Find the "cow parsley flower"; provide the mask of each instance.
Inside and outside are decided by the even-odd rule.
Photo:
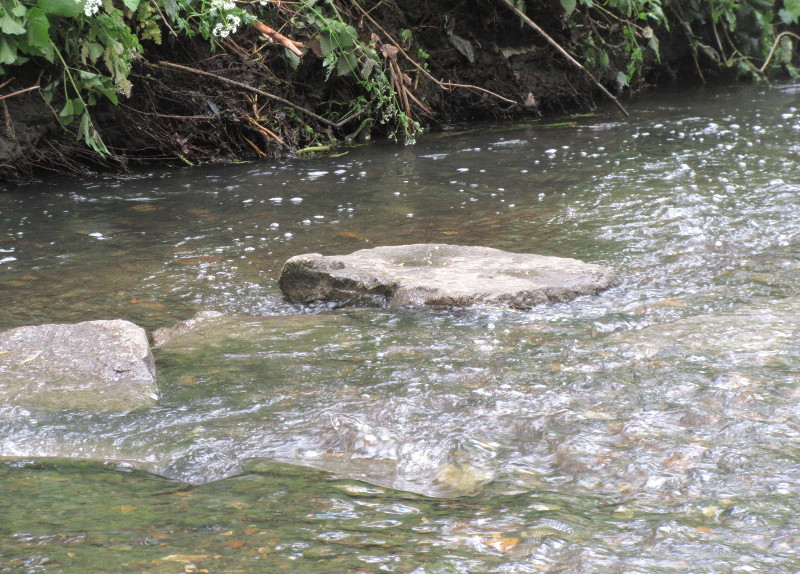
[[[102,0],[86,0],[84,7],[84,14],[88,17],[92,16],[98,12],[100,7],[102,4]]]
[[[217,23],[212,31],[212,36],[220,38],[226,38],[230,33],[226,25],[222,23]]]
[[[231,14],[227,14],[225,17],[225,21],[220,23],[216,24],[212,31],[212,35],[219,38],[226,38],[237,31],[241,23],[241,17]]]
[[[241,23],[241,19],[236,15],[228,14],[226,17],[227,21],[227,25],[231,33],[235,33],[238,29]]]
[[[231,0],[212,0],[209,9],[210,13],[229,11],[235,9],[235,3]]]

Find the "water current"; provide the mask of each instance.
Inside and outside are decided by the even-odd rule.
[[[0,572],[407,572],[416,574],[462,572],[796,572],[800,567],[800,85],[720,87],[649,96],[630,104],[631,119],[612,111],[517,125],[485,125],[424,136],[413,146],[381,144],[344,150],[335,157],[141,173],[125,178],[50,181],[0,192],[0,328],[106,318],[128,318],[152,332],[208,310],[232,316],[230,330],[203,335],[186,348],[155,348],[161,398],[155,406],[123,414],[0,406]],[[529,310],[300,307],[283,301],[276,281],[283,261],[299,253],[337,254],[371,246],[424,242],[465,244],[575,258],[614,267],[623,283],[599,296]]]

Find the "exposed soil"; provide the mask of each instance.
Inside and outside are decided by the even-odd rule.
[[[326,79],[318,44],[301,30],[283,26],[283,33],[304,44],[305,53],[297,70],[288,65],[281,46],[266,46],[255,29],[242,30],[213,53],[205,41],[165,41],[162,46],[148,45],[133,74],[134,93],[117,106],[100,104],[93,112],[94,123],[113,156],[101,158],[64,128],[36,90],[0,100],[0,111],[5,128],[0,138],[0,180],[27,179],[43,172],[79,174],[101,171],[120,171],[145,162],[199,163],[239,161],[292,153],[309,146],[329,146],[348,139],[386,136],[387,129],[366,113],[349,121],[341,121],[354,112],[352,102],[362,93],[351,77]],[[590,109],[601,96],[589,76],[572,66],[535,31],[523,25],[495,0],[448,0],[432,3],[413,0],[380,3],[366,19],[353,4],[343,10],[363,37],[373,39],[379,47],[396,41],[413,57],[420,46],[430,54],[424,62],[434,79],[455,84],[477,86],[445,88],[430,79],[400,53],[393,64],[408,97],[408,108],[419,123],[433,129],[452,122],[475,119],[538,116],[576,109]],[[649,80],[692,77],[691,56],[669,49],[669,38],[662,40],[662,64],[649,66]],[[575,41],[561,19],[557,0],[551,1],[528,13],[557,41],[568,47]],[[48,71],[29,68],[3,89],[10,92],[38,83],[45,84]],[[399,41],[402,29],[413,31],[415,45],[402,45]],[[279,28],[284,15],[276,11],[272,27]],[[176,63],[190,70],[165,65]]]

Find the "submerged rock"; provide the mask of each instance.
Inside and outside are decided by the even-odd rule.
[[[574,259],[508,252],[486,247],[473,247],[439,244],[415,244],[411,245],[366,249],[342,256],[325,256],[314,253],[292,257],[284,264],[279,281],[280,288],[290,301],[304,303],[319,301],[339,301],[353,304],[390,305],[468,306],[477,304],[500,305],[525,308],[544,303],[569,301],[581,295],[595,294],[618,284],[618,278],[612,269]]]
[[[153,334],[154,347],[170,350],[211,352],[215,356],[222,350],[239,351],[233,355],[229,354],[219,360],[244,357],[250,351],[300,353],[306,351],[306,346],[311,344],[313,349],[320,343],[315,332],[330,325],[336,326],[345,323],[345,318],[333,315],[302,315],[264,316],[226,315],[213,311],[201,311],[196,315],[171,327],[167,327],[156,330]]]
[[[797,356],[798,335],[797,326],[800,321],[800,297],[790,297],[785,299],[747,306],[729,312],[707,314],[684,318],[673,322],[649,326],[639,330],[623,332],[612,336],[609,340],[623,349],[633,350],[640,358],[653,358],[672,359],[676,357],[701,356],[708,360],[715,359],[724,365],[740,363],[755,364],[770,361],[777,364],[784,360],[794,360]]]
[[[65,409],[114,410],[127,411],[151,405],[158,397],[155,381],[155,365],[145,331],[140,327],[125,320],[99,320],[72,324],[51,324],[21,327],[0,333],[0,403],[50,409]]]

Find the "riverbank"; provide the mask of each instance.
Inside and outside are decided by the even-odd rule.
[[[800,561],[797,437],[800,299],[799,253],[800,83],[662,91],[628,103],[629,119],[611,108],[555,121],[498,122],[422,136],[414,146],[375,145],[350,148],[345,156],[183,169],[150,169],[126,178],[52,179],[0,196],[0,327],[123,318],[153,333],[209,310],[230,318],[225,339],[209,339],[199,330],[154,350],[160,396],[156,404],[126,414],[0,405],[0,571],[34,570],[64,574],[173,574],[177,571],[313,572],[518,572],[528,570],[607,572],[791,572]],[[278,278],[285,260],[299,253],[347,253],[367,247],[429,241],[577,258],[616,269],[623,283],[596,296],[534,309],[326,308],[305,314],[282,298]],[[34,353],[18,361],[35,367]]]
[[[388,137],[411,142],[419,132],[462,121],[540,116],[593,108],[603,99],[615,101],[624,115],[624,100],[648,87],[793,73],[797,58],[797,16],[789,5],[780,11],[751,1],[727,8],[710,1],[699,13],[681,1],[660,3],[626,2],[603,8],[586,1],[506,4],[505,0],[431,3],[403,0],[363,5],[353,0],[340,2],[268,2],[243,4],[204,2],[204,14],[190,14],[128,1],[124,9],[72,17],[91,33],[71,48],[64,48],[63,67],[39,57],[5,71],[0,99],[5,129],[0,138],[0,180],[26,179],[42,173],[85,174],[100,171],[120,171],[155,162],[178,164],[228,163],[332,149],[341,143]],[[117,17],[116,26],[130,26],[129,46],[103,39],[101,17]],[[53,26],[69,17],[57,12],[48,14],[52,47],[71,38],[56,36]],[[208,28],[215,10],[228,28]]]

